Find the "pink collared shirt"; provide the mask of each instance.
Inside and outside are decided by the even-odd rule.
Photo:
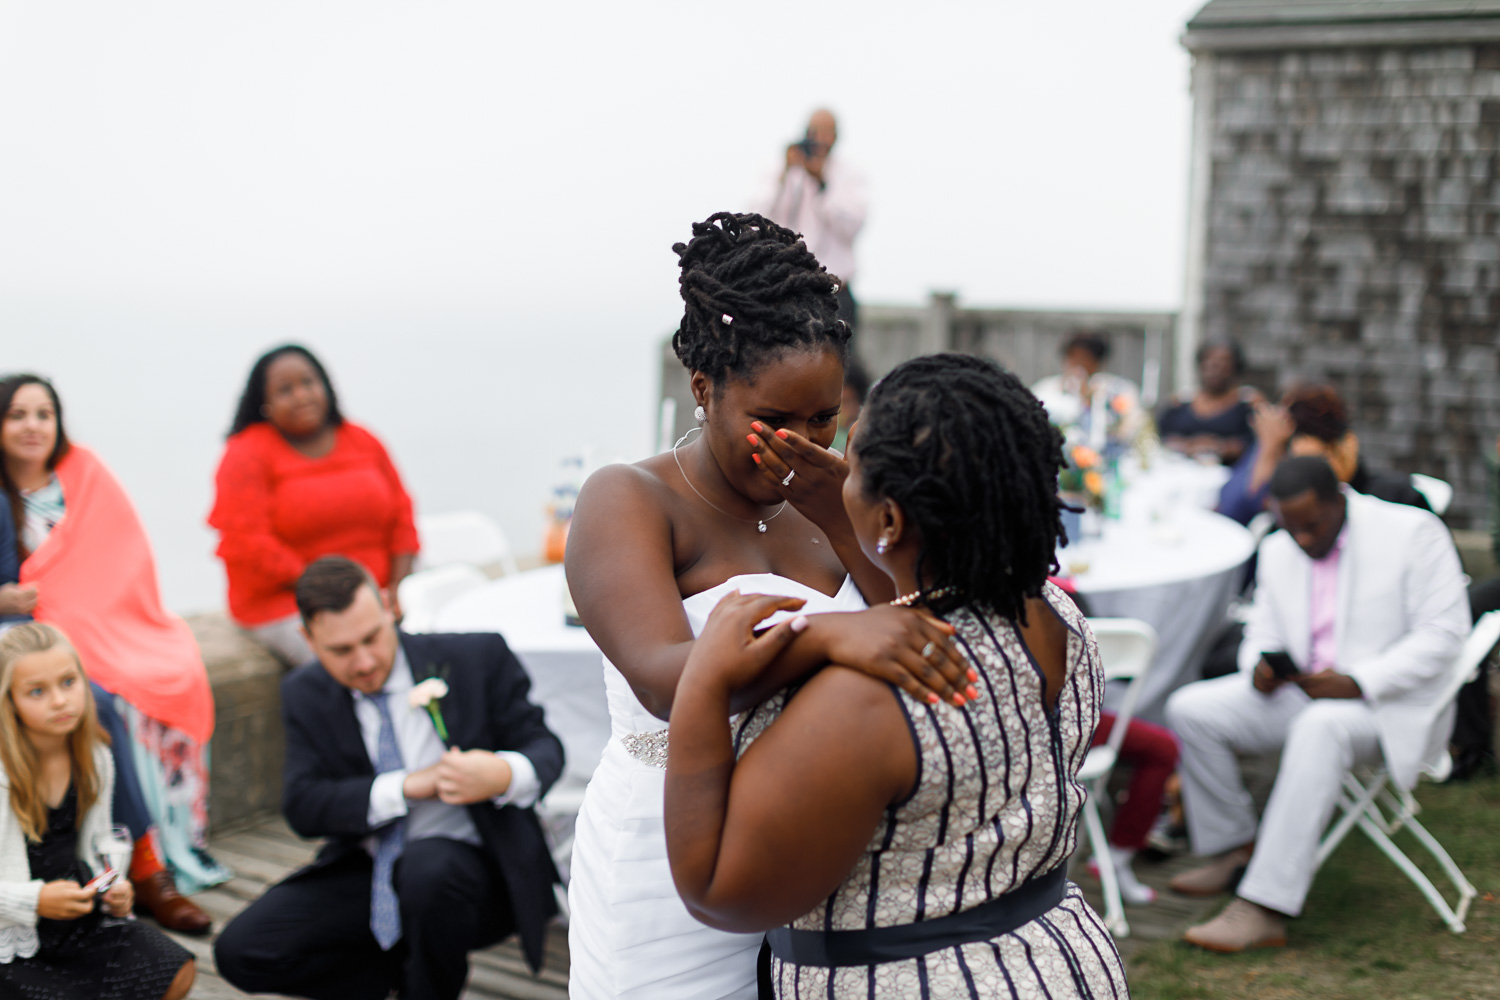
[[[1330,552],[1323,559],[1312,561],[1310,584],[1310,662],[1304,670],[1307,674],[1337,667],[1336,622],[1338,607],[1338,578],[1341,553],[1344,543],[1344,533],[1342,529]]]

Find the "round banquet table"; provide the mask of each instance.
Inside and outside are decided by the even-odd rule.
[[[1154,626],[1160,638],[1156,660],[1144,681],[1136,714],[1149,720],[1160,721],[1167,697],[1179,687],[1198,678],[1197,668],[1243,579],[1244,567],[1256,548],[1251,533],[1235,521],[1213,512],[1182,503],[1149,511],[1127,503],[1121,521],[1105,521],[1102,536],[1078,541],[1058,551],[1059,566],[1086,599],[1094,616],[1138,618]]]
[[[604,684],[601,652],[585,629],[564,623],[564,569],[559,564],[495,579],[444,604],[436,616],[434,632],[499,632],[532,678],[531,699],[544,709],[548,726],[562,742],[566,756],[564,782],[580,789],[593,774],[611,731]]]

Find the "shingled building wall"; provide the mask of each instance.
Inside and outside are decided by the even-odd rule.
[[[1457,527],[1482,526],[1485,496],[1483,451],[1495,449],[1500,430],[1500,226],[1500,43],[1371,46],[1215,52],[1199,61],[1198,96],[1212,102],[1197,142],[1209,143],[1198,338],[1233,336],[1245,345],[1254,380],[1273,390],[1302,378],[1327,378],[1344,391],[1365,455],[1377,466],[1434,475],[1453,483],[1457,492],[1448,520]]]

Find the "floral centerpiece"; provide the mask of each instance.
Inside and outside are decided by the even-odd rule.
[[[1064,456],[1069,465],[1059,473],[1059,490],[1066,498],[1080,502],[1096,510],[1103,509],[1106,487],[1103,458],[1096,450],[1084,444],[1074,444],[1064,446]]]

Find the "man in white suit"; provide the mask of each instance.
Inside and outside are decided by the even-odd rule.
[[[1357,765],[1384,762],[1396,784],[1410,789],[1424,768],[1440,766],[1453,720],[1453,704],[1440,704],[1443,682],[1468,633],[1470,621],[1461,569],[1451,537],[1439,519],[1427,511],[1377,500],[1342,488],[1324,458],[1299,456],[1280,463],[1270,483],[1270,506],[1284,530],[1268,538],[1261,549],[1254,605],[1239,654],[1240,673],[1184,686],[1169,700],[1165,717],[1182,742],[1180,775],[1193,850],[1216,859],[1173,880],[1174,890],[1205,896],[1229,891],[1243,869],[1235,898],[1216,919],[1188,930],[1184,940],[1219,953],[1285,944],[1285,917],[1299,915],[1312,880],[1318,840],[1330,820],[1345,773]],[[1279,750],[1283,751],[1276,782],[1259,825],[1235,756]],[[1279,677],[1263,653],[1285,652],[1296,670]]]

